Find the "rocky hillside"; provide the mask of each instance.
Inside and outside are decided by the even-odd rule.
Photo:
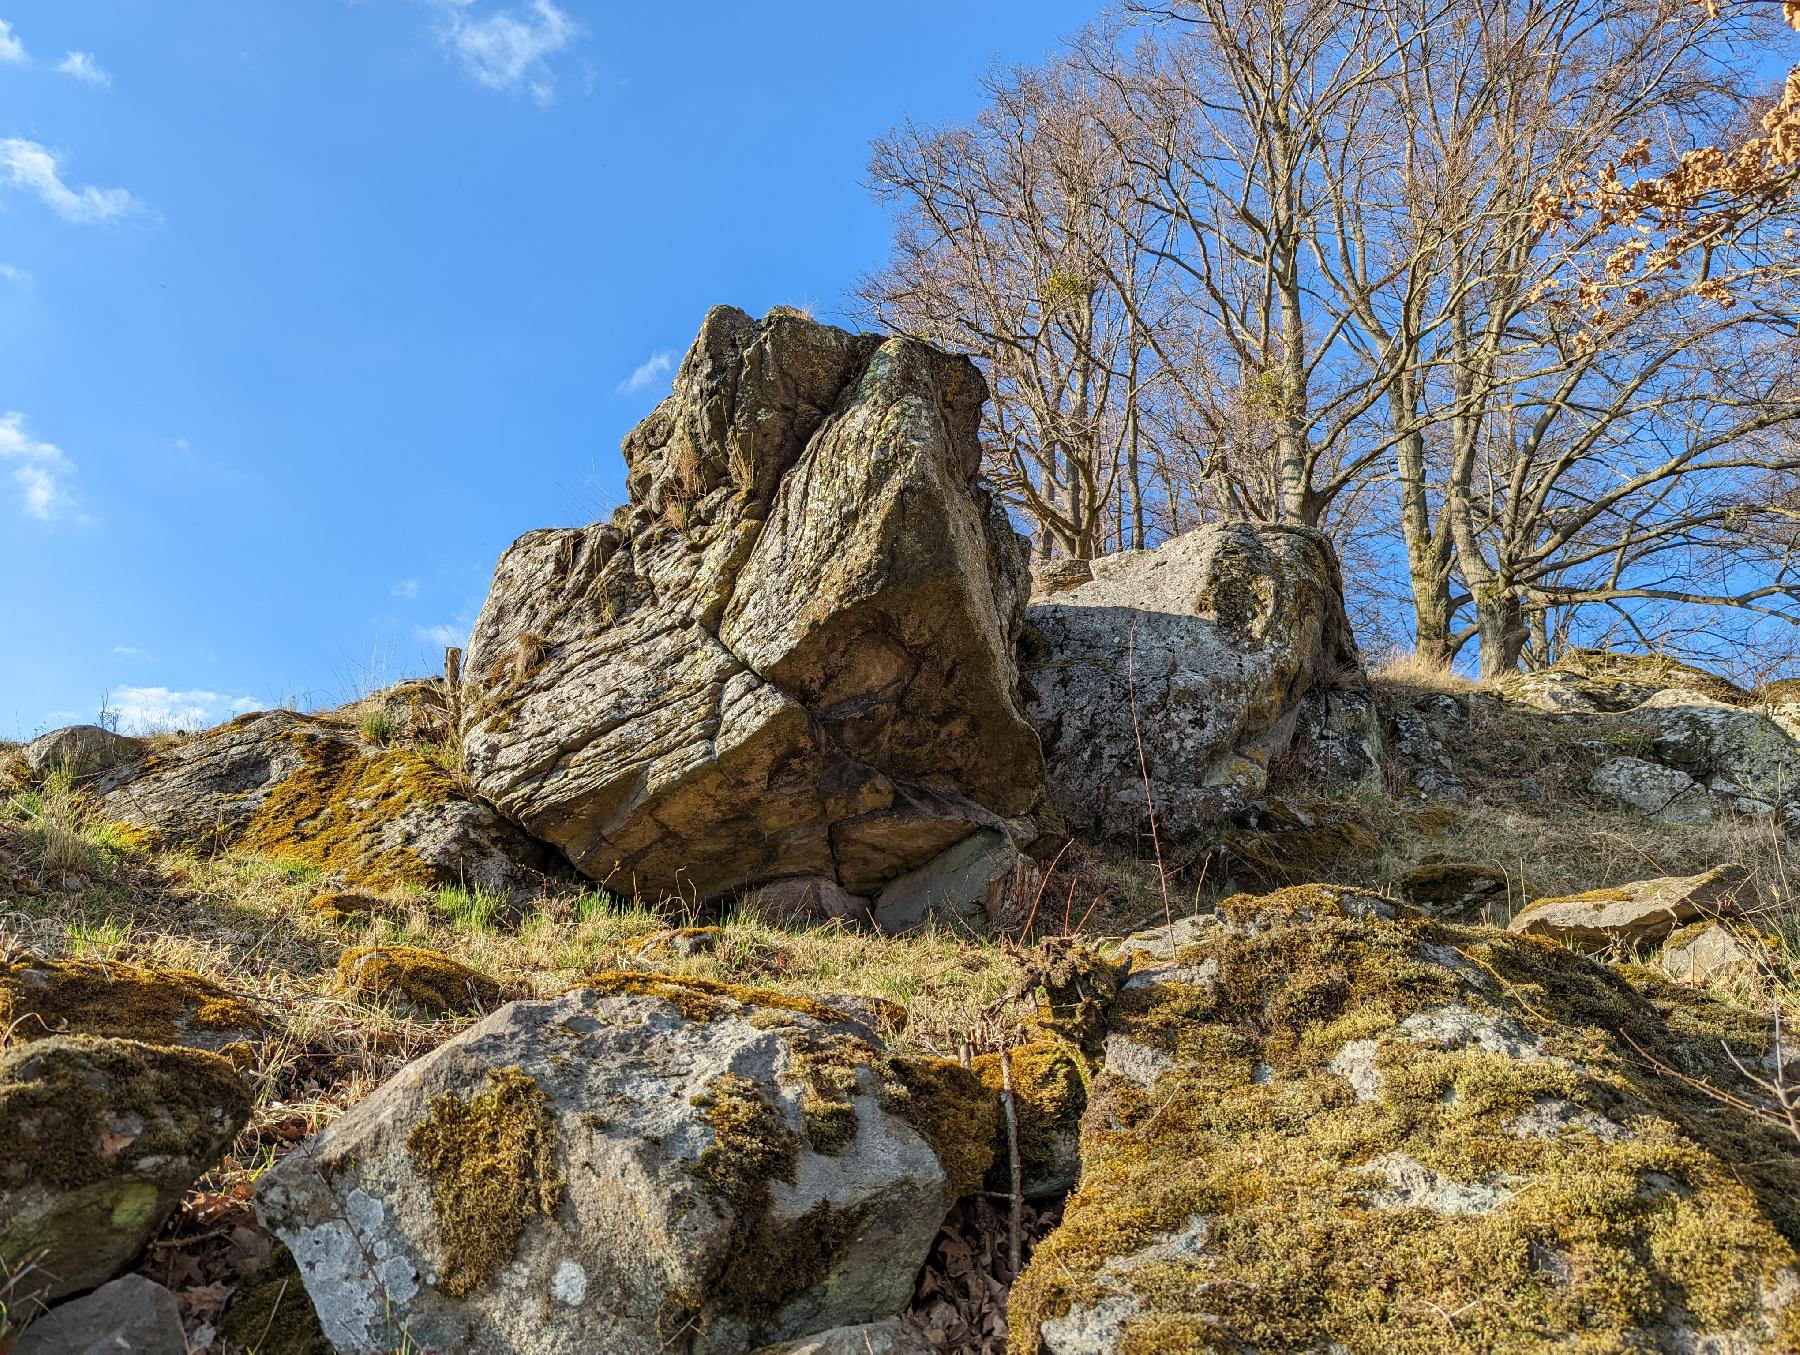
[[[1035,565],[977,472],[982,380],[972,365],[916,343],[715,309],[662,404],[624,443],[631,501],[608,524],[527,534],[503,555],[456,683],[413,681],[332,711],[256,713],[199,734],[138,739],[78,726],[0,755],[0,1352],[515,1352],[1144,1355],[1163,1351],[1800,1351],[1800,923],[1785,867],[1795,823],[1800,693],[1749,690],[1657,657],[1586,653],[1496,687],[1363,666],[1325,538],[1293,527],[1220,524],[1139,553]]]

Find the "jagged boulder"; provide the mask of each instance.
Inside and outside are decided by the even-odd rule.
[[[1011,1296],[1011,1348],[1025,1355],[1103,1355],[1172,1350],[1535,1352],[1551,1349],[1777,1352],[1800,1343],[1800,1155],[1786,1129],[1755,1113],[1722,1039],[1753,1069],[1770,1039],[1767,1020],[1667,986],[1645,987],[1551,942],[1430,920],[1354,890],[1309,886],[1224,903],[1219,921],[1169,942],[1160,929],[1134,940],[1082,1128],[1083,1174],[1060,1227],[1041,1242]],[[1711,1100],[1696,1080],[1739,1100]]]
[[[1044,774],[1037,739],[1017,703],[1013,647],[1027,585],[1023,552],[1002,508],[978,479],[977,427],[986,389],[973,364],[912,341],[850,334],[780,309],[759,322],[732,308],[714,308],[681,366],[671,396],[624,441],[630,503],[612,524],[526,534],[503,555],[465,658],[464,766],[481,792],[534,835],[556,844],[585,873],[627,893],[707,899],[783,877],[824,877],[863,899],[983,828],[997,830],[1038,803]]]
[[[229,1063],[217,1055],[187,1049],[157,1047],[128,1040],[60,1036],[18,1045],[0,1053],[0,1273],[21,1277],[9,1299],[18,1311],[99,1285],[115,1277],[142,1251],[196,1179],[215,1165],[249,1117],[250,1095]]]
[[[1049,767],[1049,799],[1067,826],[1115,836],[1139,834],[1147,825],[1145,770],[1162,831],[1174,836],[1194,834],[1249,805],[1266,786],[1270,760],[1290,746],[1300,722],[1302,698],[1319,685],[1361,685],[1361,665],[1347,620],[1336,556],[1323,534],[1295,527],[1231,523],[1197,529],[1152,550],[1120,553],[1091,561],[1085,583],[1063,574],[1028,607],[1023,682]]]
[[[586,1350],[632,1355],[732,1352],[899,1312],[950,1203],[978,1182],[992,1161],[996,1098],[957,1063],[890,1055],[826,1006],[707,982],[618,972],[555,1000],[515,1002],[407,1068],[261,1179],[258,1212],[292,1252],[327,1336],[342,1352],[388,1351],[404,1331],[413,1347],[489,1355]]]
[[[501,892],[533,885],[556,865],[554,855],[488,807],[468,797],[447,772],[412,749],[383,747],[364,742],[355,731],[327,718],[277,711],[246,716],[101,777],[96,787],[96,812],[149,846],[211,849],[239,846],[322,868],[353,883],[372,887],[462,885]]]

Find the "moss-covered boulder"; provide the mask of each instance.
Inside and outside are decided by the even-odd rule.
[[[1507,929],[1520,934],[1546,938],[1587,951],[1626,950],[1660,944],[1678,928],[1709,918],[1732,917],[1758,910],[1761,896],[1745,867],[1729,863],[1693,877],[1660,877],[1603,887],[1580,894],[1535,900],[1511,919]]]
[[[499,892],[535,883],[554,866],[553,854],[465,792],[447,772],[414,749],[365,742],[353,727],[329,719],[280,711],[252,714],[103,776],[97,784],[96,812],[148,846],[212,850],[235,846],[327,872],[364,887],[461,885]]]
[[[254,1355],[334,1355],[333,1348],[325,1338],[292,1254],[284,1247],[275,1246],[266,1265],[240,1281],[218,1323],[219,1336]]]
[[[101,1284],[118,1274],[140,1253],[197,1178],[215,1165],[249,1117],[250,1095],[229,1063],[214,1054],[116,1039],[58,1036],[0,1051],[0,1272],[23,1276],[24,1291],[9,1295],[17,1310]]]
[[[450,957],[424,948],[399,945],[350,948],[340,958],[337,973],[338,990],[364,1001],[392,1001],[427,1017],[491,1008],[500,998],[500,986],[493,979]]]
[[[0,1025],[14,1041],[31,1041],[54,1035],[85,1035],[133,1039],[152,1044],[181,1045],[215,1052],[261,1039],[269,1026],[261,1012],[246,999],[191,971],[147,968],[122,962],[79,959],[55,961],[29,956],[0,964]]]
[[[1083,1178],[1060,1227],[1040,1245],[1011,1297],[1013,1348],[1027,1353],[1299,1350],[1490,1352],[1673,1350],[1790,1351],[1800,1346],[1800,1150],[1785,1130],[1742,1108],[1747,1090],[1719,1040],[1755,1066],[1769,1033],[1753,1012],[1719,1020],[1724,1004],[1663,1005],[1663,996],[1549,941],[1427,919],[1356,891],[1313,886],[1227,901],[1219,924],[1165,953],[1142,950],[1111,1011],[1106,1057],[1082,1125]],[[1706,1096],[1694,1083],[1710,1084],[1738,1103]]]
[[[949,1204],[977,1184],[992,1162],[997,1098],[956,1062],[893,1055],[816,1003],[703,981],[618,972],[554,1000],[514,1002],[406,1069],[262,1178],[257,1209],[292,1251],[328,1338],[341,1352],[390,1351],[403,1330],[414,1347],[492,1355],[570,1350],[732,1352],[901,1310]]]

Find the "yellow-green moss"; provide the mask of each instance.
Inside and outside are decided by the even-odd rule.
[[[1715,674],[1661,655],[1578,649],[1570,651],[1554,665],[1552,671],[1565,672],[1597,682],[1626,684],[1657,688],[1681,688],[1694,691],[1725,704],[1740,706],[1751,703],[1751,694]]]
[[[1105,1013],[1117,994],[1122,967],[1102,955],[1093,945],[1079,937],[1046,938],[1020,958],[1021,975],[1015,986],[1018,994],[1030,996],[1036,1004],[1036,1024],[1049,1034],[1084,1048],[1093,1048],[1104,1032]]]
[[[1082,1183],[1059,1229],[1044,1241],[1012,1296],[1009,1318],[1019,1351],[1036,1352],[1042,1322],[1127,1287],[1140,1308],[1119,1348],[1134,1355],[1251,1348],[1524,1353],[1552,1347],[1623,1351],[1661,1320],[1683,1311],[1702,1332],[1754,1324],[1761,1285],[1799,1262],[1800,1157],[1774,1128],[1724,1107],[1650,1067],[1651,1059],[1726,1086],[1731,1069],[1707,1034],[1755,1044],[1750,1023],[1716,1020],[1721,1004],[1659,992],[1684,1013],[1685,1028],[1625,979],[1556,946],[1483,928],[1346,916],[1338,891],[1321,889],[1230,901],[1225,913],[1244,927],[1218,929],[1181,953],[1183,965],[1217,965],[1213,984],[1128,988],[1112,1011],[1115,1032],[1167,1054],[1174,1065],[1150,1087],[1105,1078],[1085,1121]],[[1365,1103],[1326,1065],[1349,1039],[1380,1037],[1411,1013],[1454,1003],[1525,1028],[1548,1056],[1534,1061],[1394,1039],[1378,1046],[1379,1094]],[[1386,1183],[1368,1164],[1401,1152],[1453,1182],[1495,1184],[1513,1193],[1487,1214],[1440,1215],[1422,1207],[1376,1209],[1368,1194]],[[1617,1142],[1577,1129],[1546,1140],[1505,1132],[1513,1117],[1547,1098],[1567,1101],[1630,1130]],[[1144,1255],[1147,1247],[1200,1224],[1205,1240],[1187,1257]],[[1125,1279],[1107,1260],[1140,1257]],[[1800,1312],[1773,1349],[1800,1336]]]
[[[561,1200],[565,1182],[555,1172],[556,1127],[547,1096],[530,1077],[514,1066],[490,1070],[487,1089],[466,1101],[449,1092],[432,1099],[429,1118],[416,1125],[408,1137],[408,1153],[428,1185],[442,1252],[438,1285],[453,1296],[465,1297],[514,1256],[521,1235],[533,1217],[553,1215]]]
[[[722,1265],[706,1286],[708,1299],[724,1311],[756,1322],[772,1318],[794,1299],[823,1281],[845,1246],[860,1233],[873,1204],[844,1209],[823,1200],[793,1220],[770,1219],[771,1185],[778,1180],[792,1184],[800,1143],[779,1110],[750,1079],[728,1072],[714,1079],[695,1102],[713,1132],[713,1140],[690,1169],[714,1203],[730,1218],[731,1242],[722,1251]]]
[[[1053,1182],[1067,1170],[1070,1145],[1076,1137],[1087,1102],[1086,1066],[1078,1050],[1060,1041],[1044,1040],[1017,1047],[1007,1052],[1014,1098],[1022,1181],[1028,1184]],[[994,1161],[987,1175],[987,1188],[999,1191],[1011,1189],[1003,1115],[994,1143]],[[997,1095],[1003,1090],[1000,1054],[990,1053],[974,1059],[973,1070],[984,1086]]]
[[[890,1055],[885,1061],[879,1099],[884,1109],[904,1120],[928,1142],[944,1168],[952,1191],[958,1198],[977,1188],[993,1161],[999,1114],[998,1097],[970,1070],[953,1061],[921,1056]]]
[[[335,733],[301,726],[283,735],[301,755],[301,766],[273,786],[236,843],[249,851],[338,873],[359,884],[376,888],[406,885],[429,886],[457,882],[404,846],[383,842],[383,829],[409,811],[446,804],[463,798],[452,778],[429,760],[405,748],[370,753]]]
[[[492,1007],[501,997],[498,983],[458,961],[430,950],[408,946],[352,947],[341,956],[337,972],[339,990],[363,999],[400,998],[431,1015]]]
[[[215,1048],[260,1034],[267,1026],[258,1009],[198,973],[182,970],[152,970],[124,963],[79,959],[57,962],[31,959],[0,965],[0,1027],[15,1040],[35,1040],[55,1033],[115,1037],[167,1045],[192,1044]]]
[[[277,1247],[264,1267],[240,1283],[220,1321],[218,1333],[235,1346],[258,1355],[333,1355],[334,1348],[324,1337],[312,1302],[304,1287],[297,1264],[285,1247]]]

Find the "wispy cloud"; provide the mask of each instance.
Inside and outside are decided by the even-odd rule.
[[[72,188],[62,179],[57,155],[38,143],[20,138],[0,139],[0,169],[13,187],[31,191],[66,220],[80,224],[90,224],[108,221],[140,210],[140,203],[123,188],[102,189],[93,187]]]
[[[164,687],[122,686],[111,691],[108,705],[117,714],[122,728],[134,732],[208,728],[236,715],[265,708],[263,703],[252,697],[204,690],[174,690]]]
[[[444,646],[462,645],[468,637],[469,627],[449,624],[440,624],[431,626],[415,626],[414,631],[416,638]]]
[[[80,516],[75,501],[66,484],[75,471],[75,466],[57,445],[33,439],[24,429],[25,416],[17,411],[0,416],[0,462],[11,465],[11,479],[19,490],[24,511],[30,516],[46,522]]]
[[[56,69],[82,82],[101,88],[110,88],[112,81],[111,74],[98,64],[92,52],[70,51]]]
[[[457,57],[468,75],[483,87],[507,93],[527,93],[543,106],[555,101],[556,78],[551,59],[569,48],[581,34],[581,26],[552,0],[531,0],[525,4],[481,14],[475,0],[434,0],[443,13],[439,35]]]
[[[112,652],[116,656],[130,658],[140,658],[147,659],[151,657],[148,651],[129,645],[114,645]]]
[[[391,594],[394,598],[405,601],[414,601],[420,596],[420,585],[417,579],[404,579],[394,584],[391,590]]]
[[[30,60],[21,40],[15,35],[9,22],[0,19],[0,63],[25,64]]]
[[[9,263],[0,263],[0,277],[22,288],[30,288],[34,282],[33,276],[29,271]]]
[[[674,354],[666,350],[655,353],[639,366],[616,388],[619,393],[639,393],[672,371],[674,366]]]

